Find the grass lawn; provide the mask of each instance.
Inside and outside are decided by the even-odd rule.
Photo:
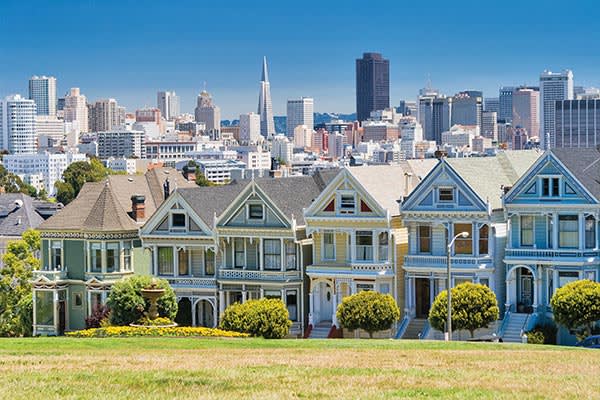
[[[462,399],[496,398],[600,398],[600,351],[550,346],[454,343],[382,340],[321,340],[204,339],[186,338],[116,338],[94,339],[59,338],[31,338],[27,339],[0,339],[0,398],[17,399],[57,398],[64,399],[158,398],[271,399],[306,398],[334,399],[371,398],[375,399],[438,397]]]

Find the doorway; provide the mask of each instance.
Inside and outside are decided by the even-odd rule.
[[[428,318],[429,310],[431,305],[430,298],[430,279],[426,278],[415,278],[415,314],[416,318]]]

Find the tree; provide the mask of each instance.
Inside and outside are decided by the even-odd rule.
[[[341,325],[349,330],[362,329],[369,333],[371,339],[374,332],[389,329],[400,317],[400,312],[392,296],[373,291],[363,291],[358,293],[344,298],[336,311],[336,316]]]
[[[22,239],[9,242],[6,253],[3,257],[4,266],[0,271],[0,336],[30,336],[32,332],[33,319],[32,296],[32,287],[30,282],[33,276],[32,271],[40,268],[40,262],[37,256],[40,249],[41,238],[38,231],[28,230],[22,234]]]
[[[80,161],[70,164],[63,173],[62,180],[55,183],[57,200],[66,205],[76,198],[84,184],[87,182],[97,182],[108,176],[110,172],[97,158],[92,158],[89,163],[85,161]]]
[[[475,329],[485,328],[491,323],[495,321],[499,318],[499,310],[496,297],[493,291],[484,285],[467,282],[452,288],[452,330],[468,330],[473,338]],[[435,299],[429,313],[429,323],[433,328],[441,331],[445,331],[447,318],[447,291],[442,291]]]
[[[144,316],[144,312],[148,310],[150,305],[148,301],[142,297],[141,290],[151,285],[153,278],[145,275],[136,275],[116,282],[112,287],[108,299],[107,304],[111,311],[110,316],[110,322],[115,325],[127,325],[138,322]],[[159,316],[173,320],[176,316],[178,307],[176,297],[173,290],[165,279],[156,279],[157,286],[165,290],[164,295],[158,299],[157,303]]]
[[[553,312],[555,321],[559,324],[566,326],[569,330],[574,331],[578,339],[582,339],[591,334],[594,323],[600,319],[600,284],[589,280],[579,280],[567,284],[557,290],[551,299],[551,305]]]
[[[26,183],[24,183],[20,177],[8,171],[2,166],[0,164],[0,186],[3,187],[6,193],[23,193],[31,196],[36,198],[37,191],[34,187]]]
[[[257,300],[250,300],[243,303],[235,303],[226,308],[220,325],[221,329],[250,334],[251,336],[263,337],[267,339],[276,339],[285,337],[288,333],[292,323],[289,319],[289,313],[284,303],[279,299],[270,299],[265,298]]]

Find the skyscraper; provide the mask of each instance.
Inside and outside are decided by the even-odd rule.
[[[175,91],[159,91],[157,94],[157,106],[160,111],[162,116],[167,120],[172,120],[179,116],[180,112],[180,107],[179,96],[176,95]]]
[[[555,147],[560,148],[566,147],[571,148],[588,148],[600,146],[600,99],[596,98],[588,98],[584,99],[555,101]]]
[[[481,136],[491,139],[495,141],[498,139],[498,125],[497,120],[498,120],[496,111],[482,111],[482,125]]]
[[[260,126],[261,128],[260,120],[260,116],[257,114],[252,112],[245,114],[241,114],[239,118],[239,133],[241,144],[245,145],[246,144],[252,143],[256,144],[260,139],[261,137]]]
[[[32,154],[36,152],[35,122],[36,110],[36,105],[34,101],[22,98],[20,95],[11,95],[0,101],[0,149],[7,150],[13,154]]]
[[[380,53],[363,53],[362,59],[356,59],[356,104],[357,120],[362,122],[368,119],[372,111],[381,110],[389,108],[390,104],[389,95],[389,60],[383,58]]]
[[[195,118],[196,122],[201,122],[205,123],[206,131],[213,132],[219,132],[221,119],[220,108],[214,104],[211,96],[205,89],[197,96],[197,106],[195,109]]]
[[[314,102],[313,98],[305,97],[298,99],[292,99],[287,101],[287,137],[293,137],[295,128],[300,125],[304,125],[312,131],[314,128]]]
[[[541,113],[540,123],[541,127],[540,138],[543,147],[548,148],[554,147],[555,143],[555,109],[557,100],[571,100],[574,98],[573,75],[572,71],[567,70],[557,73],[545,70],[540,76],[540,91]],[[548,134],[550,143],[546,143],[546,138]]]
[[[514,127],[521,127],[526,129],[529,137],[534,137],[539,136],[539,91],[529,88],[519,88],[514,91],[512,96],[513,110],[512,122]]]
[[[484,106],[483,110],[485,111],[492,112],[496,112],[498,115],[500,106],[499,104],[499,100],[498,96],[493,98],[484,98]]]
[[[424,139],[430,141],[436,141],[436,143],[441,144],[441,133],[447,131],[451,128],[452,102],[452,98],[432,92],[432,93],[420,96],[419,101],[419,122],[422,126]]]
[[[260,116],[261,135],[267,138],[271,138],[275,133],[275,129],[272,106],[270,87],[266,56],[263,59],[263,64],[260,87],[258,106],[258,110],[257,112]]]
[[[480,128],[480,133],[482,130],[482,118],[483,101],[482,92],[478,91],[463,91],[455,95],[452,100],[452,108],[451,125],[456,125],[454,124],[477,126]]]
[[[513,108],[512,103],[513,99],[512,98],[515,88],[511,86],[507,86],[499,88],[499,108],[498,119],[506,121],[508,123],[512,121],[512,114]]]
[[[32,76],[29,81],[29,99],[34,100],[37,110],[37,115],[48,115],[55,116],[56,114],[57,99],[56,90],[56,79],[53,77],[41,76]]]
[[[77,123],[78,132],[88,132],[88,111],[86,97],[80,94],[80,88],[71,88],[69,93],[65,96],[64,117],[65,122]]]
[[[116,99],[101,99],[92,104],[88,104],[88,128],[90,132],[98,132],[111,130],[119,125],[121,120],[119,108]]]

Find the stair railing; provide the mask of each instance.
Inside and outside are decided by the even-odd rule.
[[[500,326],[498,330],[497,335],[499,337],[503,337],[510,318],[511,313],[508,309],[507,311],[505,311],[504,317]]]
[[[419,340],[423,340],[427,338],[428,334],[429,334],[430,328],[429,320],[427,319],[426,318],[422,331],[418,334]]]
[[[407,315],[405,315],[398,326],[398,328],[396,332],[395,339],[401,339],[404,334],[405,334],[406,330],[407,329],[410,322],[410,317]]]

